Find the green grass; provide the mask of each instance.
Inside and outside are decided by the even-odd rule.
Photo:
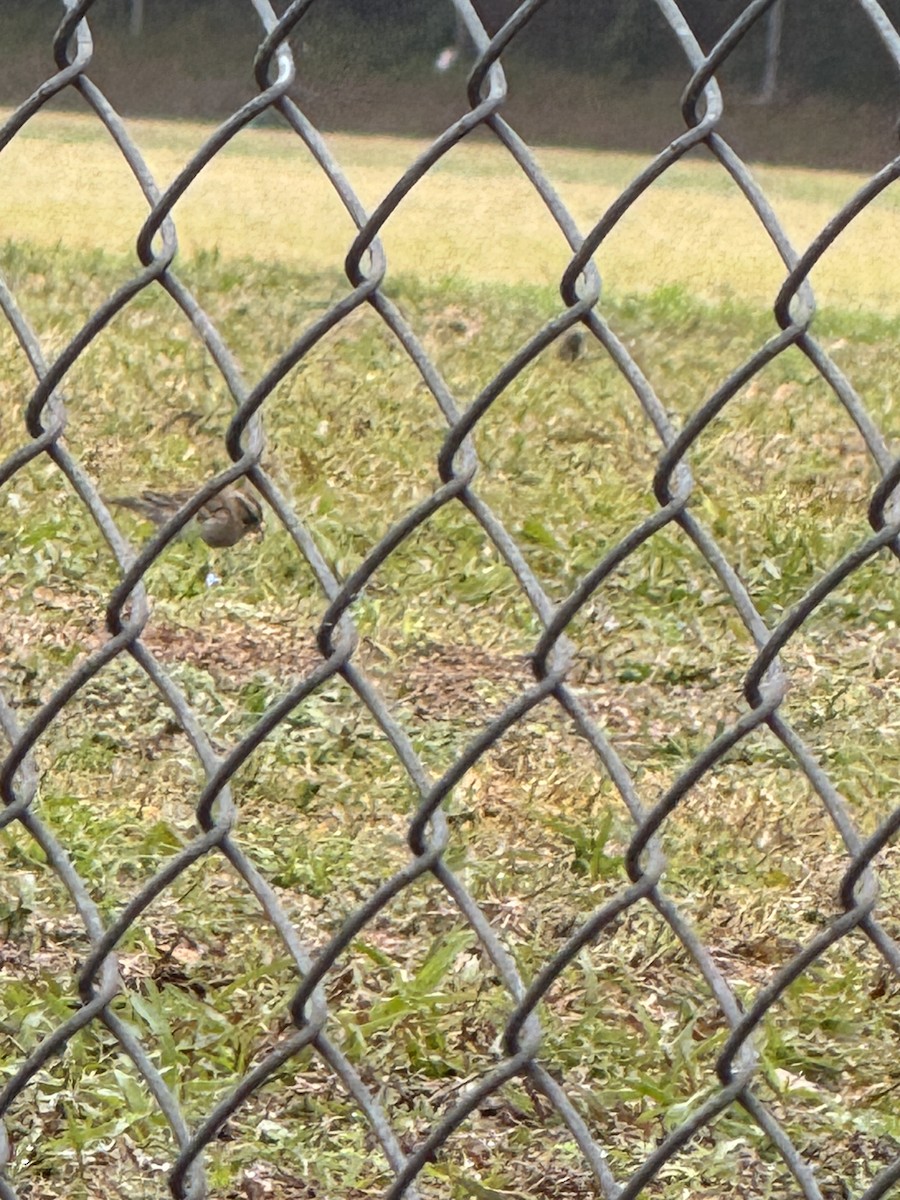
[[[484,138],[455,147],[411,193],[384,227],[383,238],[391,270],[438,283],[450,277],[480,282],[554,287],[569,258],[566,244],[544,208],[503,149]],[[634,206],[606,240],[598,256],[607,294],[620,299],[666,286],[683,287],[693,298],[772,304],[785,270],[750,208],[724,170],[705,157],[676,163]],[[318,274],[339,265],[354,235],[353,225],[312,157],[282,129],[251,129],[234,138],[192,185],[175,209],[181,247],[187,254],[216,249],[229,259],[251,257],[264,264],[278,262]],[[7,229],[34,243],[130,253],[146,209],[139,190],[106,133],[95,122],[79,114],[43,111],[5,148],[0,169]],[[889,189],[844,233],[811,275],[821,303],[831,308],[898,315],[900,292],[890,256],[882,251],[900,238],[900,205]],[[585,232],[650,160],[650,156],[541,148],[535,153]],[[866,180],[863,175],[766,166],[755,171],[794,245],[801,249]],[[328,142],[364,205],[374,207],[427,144],[422,140],[332,134]],[[210,127],[197,124],[136,120],[128,124],[157,180],[167,183],[208,136]]]
[[[487,913],[529,980],[588,914],[622,888],[630,822],[612,783],[551,701],[486,753],[449,798],[449,863]],[[850,422],[798,351],[784,354],[727,407],[695,446],[693,510],[717,538],[770,625],[867,532],[866,506],[877,477]],[[671,930],[641,905],[570,964],[542,1007],[544,1065],[561,1077],[621,1179],[713,1089],[725,1024]],[[740,686],[754,649],[707,565],[681,532],[669,526],[629,559],[573,622],[578,694],[612,737],[648,806],[743,705]],[[783,748],[758,732],[698,784],[663,827],[668,891],[696,926],[744,1001],[835,915],[845,856],[821,804]],[[462,506],[445,507],[390,557],[353,607],[361,639],[358,655],[435,776],[525,684],[539,626],[506,565]],[[270,882],[308,947],[317,949],[408,855],[404,836],[416,796],[372,717],[343,683],[331,681],[291,714],[237,774],[238,841]],[[659,446],[637,403],[598,347],[566,368],[549,350],[505,392],[477,427],[478,489],[511,531],[552,599],[561,600],[606,550],[655,507],[650,486]],[[403,352],[368,311],[357,313],[310,353],[266,404],[267,465],[339,575],[347,576],[396,520],[435,488],[444,421]],[[406,1148],[491,1064],[511,1005],[480,948],[443,890],[428,876],[403,892],[359,937],[326,981],[330,1034],[384,1103]],[[247,890],[219,857],[194,865],[139,920],[120,947],[125,989],[116,1002],[194,1123],[290,1029],[287,1006],[297,981],[285,951]],[[196,832],[192,808],[203,780],[192,754],[136,666],[117,660],[81,691],[37,746],[42,780],[37,812],[63,843],[107,919]],[[826,1195],[859,1190],[900,1145],[896,1108],[898,993],[864,939],[842,941],[789,991],[761,1028],[758,1090],[817,1169]],[[272,518],[265,538],[218,557],[219,587],[206,588],[207,553],[196,541],[173,544],[148,573],[154,611],[145,637],[223,751],[318,660],[313,635],[326,606],[310,571]],[[67,444],[105,493],[190,484],[222,467],[230,403],[201,346],[163,294],[142,294],[87,351],[67,377]],[[864,835],[897,803],[897,565],[884,555],[854,575],[812,618],[783,654],[793,684],[784,708],[844,795]],[[0,491],[3,687],[25,721],[103,637],[103,609],[118,572],[57,468],[39,458]],[[298,331],[347,289],[336,269],[347,230],[318,238],[315,213],[286,208],[256,240],[253,216],[223,232],[254,199],[240,188],[285,141],[267,132],[215,169],[236,185],[212,207],[179,270],[254,381]],[[170,1134],[110,1035],[93,1024],[45,1068],[10,1113],[15,1177],[37,1197],[144,1189],[174,1154]],[[275,1196],[378,1196],[389,1175],[356,1108],[316,1057],[303,1054],[241,1108],[207,1156],[212,1194],[237,1198],[261,1178]],[[772,332],[750,258],[736,242],[734,294],[695,285],[697,264],[655,274],[623,243],[625,273],[604,311],[678,422]],[[387,286],[464,405],[558,307],[534,228],[523,222],[521,256],[485,233],[480,252],[438,278],[399,256]],[[1,835],[8,881],[0,909],[8,976],[2,1003],[9,1069],[72,1011],[86,941],[63,890],[31,839],[16,825]],[[518,1080],[471,1118],[427,1172],[426,1188],[453,1197],[591,1196],[587,1167],[543,1100]],[[118,196],[94,230],[47,251],[48,195],[25,223],[20,241],[2,250],[2,272],[52,355],[134,266],[125,254],[85,246],[101,229],[118,246]],[[815,328],[888,437],[897,437],[897,309],[869,303],[889,290],[884,239],[869,249],[884,265],[844,308],[828,307]],[[780,1197],[793,1190],[780,1160],[741,1108],[731,1108],[665,1169],[653,1195]],[[4,330],[0,366],[0,461],[26,438],[20,415],[31,384],[24,359]],[[636,164],[547,152],[572,186],[620,188]],[[339,143],[368,161],[371,194],[413,150],[407,143]],[[898,935],[897,849],[880,858],[881,918]],[[196,130],[157,127],[151,156],[183,155]],[[685,192],[705,190],[710,212],[723,213],[711,175],[685,167]],[[806,218],[847,188],[847,179],[821,176]],[[450,162],[429,195],[458,213]],[[139,541],[148,530],[125,513],[121,525]]]

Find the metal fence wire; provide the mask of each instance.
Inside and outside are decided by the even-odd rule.
[[[654,1195],[691,1154],[729,1151],[711,1135],[724,1114],[740,1112],[779,1173],[767,1195],[846,1196],[787,1130],[791,1092],[772,1098],[758,1037],[796,981],[822,971],[829,951],[844,939],[877,963],[868,976],[872,1009],[894,1003],[900,955],[878,887],[900,824],[900,804],[863,835],[850,805],[783,709],[791,674],[779,656],[847,579],[865,567],[889,570],[900,551],[900,464],[854,387],[810,329],[816,308],[809,273],[840,236],[900,174],[900,156],[875,173],[798,254],[754,175],[719,132],[724,106],[716,73],[774,2],[753,0],[707,54],[692,33],[689,4],[654,0],[681,47],[689,75],[682,102],[683,128],[583,234],[531,151],[502,115],[508,89],[501,59],[544,2],[524,2],[491,38],[469,0],[453,0],[477,55],[460,115],[368,211],[322,135],[288,94],[297,70],[289,37],[300,35],[311,0],[295,0],[279,17],[267,0],[251,0],[262,34],[253,69],[259,92],[217,129],[162,189],[134,137],[93,79],[92,0],[68,0],[54,43],[55,71],[4,123],[0,148],[24,134],[31,119],[63,91],[75,92],[110,136],[145,197],[147,214],[136,240],[140,270],[93,311],[53,359],[8,284],[0,282],[2,311],[36,378],[16,450],[0,465],[3,486],[41,462],[56,464],[114,554],[121,581],[101,603],[106,633],[49,695],[30,695],[26,678],[9,673],[0,692],[0,722],[7,745],[2,771],[3,825],[63,885],[75,927],[57,933],[80,947],[76,992],[63,989],[46,1011],[52,1027],[32,1043],[6,1012],[13,1062],[3,1081],[0,1194],[5,1198],[76,1193],[21,1149],[31,1123],[47,1127],[46,1073],[89,1033],[123,1062],[121,1110],[149,1100],[168,1133],[170,1154],[132,1158],[143,1184],[121,1193],[111,1172],[107,1191],[138,1196],[167,1186],[175,1197],[324,1195],[300,1166],[255,1175],[251,1133],[241,1191],[216,1184],[216,1158],[248,1105],[281,1123],[331,1122],[339,1151],[339,1123],[364,1118],[370,1166],[349,1176],[341,1194],[410,1197],[449,1193],[439,1165],[458,1151],[478,1162],[468,1137],[477,1116],[493,1130],[481,1150],[492,1162],[525,1155],[536,1125],[553,1129],[558,1155],[543,1159],[529,1195]],[[596,256],[606,238],[656,180],[700,145],[736,185],[785,265],[771,338],[730,372],[682,424],[673,420],[604,309]],[[468,404],[456,396],[385,284],[388,264],[378,236],[387,221],[453,147],[487,130],[546,207],[572,254],[560,284],[563,305]],[[833,562],[773,627],[764,619],[736,565],[692,506],[694,445],[741,390],[788,350],[799,351],[861,435],[879,477],[868,506],[871,534]],[[609,357],[655,431],[659,448],[649,513],[602,553],[564,600],[529,566],[528,554],[478,490],[478,425],[544,350],[556,344],[578,353],[578,329],[593,353]],[[266,113],[276,115],[313,157],[358,230],[346,256],[347,288],[300,336],[284,328],[281,356],[261,378],[248,385],[229,345],[178,273],[175,204],[239,132]],[[432,493],[401,516],[344,579],[269,468],[263,452],[267,405],[276,389],[328,334],[368,307],[413,365],[447,424]],[[571,627],[615,572],[669,526],[680,531],[707,563],[718,604],[727,601],[745,631],[753,662],[743,678],[743,713],[702,746],[661,794],[649,796],[572,678],[579,652]],[[247,734],[223,751],[177,678],[148,644],[148,573],[201,508],[240,480],[264,499],[269,525],[282,526],[322,590],[317,661],[263,711]],[[433,779],[417,747],[416,729],[383,694],[361,654],[356,605],[373,577],[410,539],[430,537],[437,513],[462,505],[513,575],[542,629],[530,652],[531,681],[479,728],[442,776]],[[453,850],[467,835],[447,814],[450,794],[509,732],[550,708],[579,733],[598,773],[615,787],[631,836],[603,900],[561,933],[555,952],[524,970],[490,904],[475,898]],[[235,824],[243,804],[238,770],[330,681],[343,680],[391,748],[389,771],[410,782],[418,799],[406,826],[407,862],[367,896],[347,896],[344,923],[318,944],[298,928],[285,895],[255,855],[253,827]],[[792,945],[747,988],[738,984],[667,885],[666,830],[704,781],[756,731],[763,731],[800,772],[843,847],[840,880],[810,938]],[[113,321],[148,291],[165,292],[186,317],[235,401],[226,446],[232,465],[194,491],[136,553],[121,531],[129,521],[109,507],[70,435],[90,394],[73,407],[67,377]],[[677,943],[715,1010],[715,1064],[665,1127],[652,1129],[636,1159],[617,1154],[606,1139],[613,1105],[592,1111],[547,1040],[545,1011],[564,973],[634,914],[651,911]],[[50,728],[119,659],[131,659],[187,740],[206,780],[193,798],[194,834],[137,879],[124,907],[95,896],[87,865],[41,811],[42,743]],[[121,1004],[136,987],[122,963],[122,943],[163,897],[190,912],[192,865],[213,860],[230,864],[233,887],[217,897],[224,911],[238,892],[251,896],[293,967],[293,989],[281,1015],[216,1096],[191,1097],[191,1076],[160,1060],[161,1031]],[[505,995],[495,1039],[476,1046],[479,1068],[447,1089],[430,1125],[405,1126],[403,1096],[349,1045],[333,1011],[351,982],[342,972],[351,946],[391,920],[397,898],[424,885],[436,890],[478,950],[478,971]],[[336,1110],[278,1108],[286,1080],[307,1078],[311,1063],[344,1093]],[[900,1179],[900,1143],[884,1135],[880,1158],[865,1165],[864,1200],[893,1195]],[[900,70],[900,35],[876,0],[852,0],[860,21],[872,25]],[[501,1100],[513,1084],[531,1097],[525,1142]],[[457,1185],[453,1194],[492,1197],[517,1194],[488,1181]],[[885,1087],[898,1086],[897,1038],[883,1046]],[[15,936],[9,929],[4,954],[15,972]],[[639,989],[633,963],[621,962],[621,977]],[[74,1093],[94,1087],[88,1072],[70,1082]],[[256,1148],[273,1135],[259,1115]],[[49,1105],[63,1113],[69,1100],[55,1091]],[[602,987],[593,1029],[603,1025]],[[715,1194],[683,1185],[679,1195]],[[72,1130],[72,1160],[82,1152]]]

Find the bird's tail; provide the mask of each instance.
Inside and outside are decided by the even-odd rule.
[[[148,520],[158,523],[161,519],[165,519],[165,508],[150,493],[140,497],[105,497],[105,503],[125,508],[138,514]]]
[[[143,510],[144,505],[138,499],[131,497],[121,497],[107,496],[103,498],[105,503],[109,505],[115,505],[139,512]]]

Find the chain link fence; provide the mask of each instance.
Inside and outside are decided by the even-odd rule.
[[[453,0],[478,57],[468,79],[466,108],[371,209],[362,202],[325,138],[289,96],[297,68],[288,38],[301,35],[310,0],[294,0],[279,17],[267,0],[251,0],[262,34],[253,70],[259,93],[217,129],[163,189],[126,124],[91,78],[95,57],[89,0],[69,0],[53,46],[56,70],[4,123],[0,147],[27,136],[30,120],[63,91],[75,91],[114,143],[145,198],[147,215],[136,237],[140,269],[91,311],[53,356],[8,284],[0,281],[1,310],[37,381],[20,409],[25,423],[0,471],[6,489],[46,462],[61,472],[115,557],[119,582],[99,600],[106,633],[39,699],[10,668],[0,689],[3,813],[12,874],[19,853],[59,879],[75,928],[23,932],[8,921],[5,953],[15,973],[18,943],[72,939],[79,948],[75,983],[44,1003],[51,1028],[30,1039],[5,1005],[11,1043],[0,1101],[9,1132],[2,1141],[2,1197],[77,1194],[61,1166],[44,1166],[27,1131],[37,1126],[45,1142],[69,1100],[58,1092],[46,1103],[48,1073],[90,1034],[103,1055],[122,1061],[120,1110],[150,1102],[171,1147],[166,1157],[132,1150],[132,1185],[99,1167],[83,1186],[136,1196],[167,1188],[175,1195],[322,1196],[313,1165],[258,1172],[252,1157],[296,1124],[319,1124],[340,1153],[342,1125],[363,1119],[369,1165],[349,1172],[341,1195],[428,1196],[717,1194],[668,1181],[696,1153],[741,1156],[747,1145],[714,1136],[721,1118],[740,1110],[777,1173],[742,1193],[820,1198],[852,1193],[819,1169],[790,1127],[791,1092],[773,1097],[758,1040],[795,984],[821,973],[838,943],[868,962],[862,1008],[881,1011],[892,1034],[878,1052],[887,1093],[898,1085],[896,908],[882,897],[900,820],[897,800],[873,822],[862,821],[784,708],[792,673],[782,658],[849,578],[870,568],[888,574],[900,550],[900,464],[875,418],[811,326],[817,309],[809,276],[841,235],[900,175],[900,157],[873,175],[798,252],[753,174],[719,132],[724,102],[715,75],[774,2],[753,0],[708,53],[694,40],[688,4],[654,0],[680,45],[690,77],[683,94],[684,127],[583,234],[535,156],[502,115],[508,89],[501,60],[543,2],[523,3],[492,39],[468,0]],[[596,255],[647,190],[696,147],[704,147],[742,195],[784,264],[772,336],[729,371],[683,421],[672,418],[605,306]],[[520,346],[469,403],[449,384],[388,286],[389,264],[380,237],[385,225],[454,146],[489,132],[544,206],[571,252],[560,286],[563,307]],[[761,611],[734,556],[698,510],[692,458],[710,427],[765,370],[790,351],[799,352],[860,436],[879,478],[868,499],[869,535],[838,554],[775,623]],[[201,174],[251,121],[275,113],[317,163],[357,230],[344,262],[348,287],[300,333],[280,328],[281,351],[270,368],[248,384],[228,340],[179,274],[175,206]],[[417,373],[445,422],[433,489],[392,524],[344,577],[268,461],[264,430],[277,388],[362,310],[370,310]],[[262,497],[270,526],[283,530],[324,596],[315,637],[317,652],[244,733],[225,748],[150,638],[152,573],[190,522],[238,485]],[[484,498],[479,470],[479,431],[542,354],[557,346],[556,373],[589,351],[613,365],[655,433],[658,451],[647,513],[601,550],[567,594],[534,567],[519,532]],[[631,767],[614,729],[591,707],[578,680],[578,624],[611,580],[661,534],[678,530],[704,562],[714,603],[737,617],[753,661],[742,677],[743,703],[658,792]],[[357,617],[368,590],[402,548],[431,538],[441,513],[461,508],[509,572],[541,627],[527,659],[533,679],[518,677],[509,700],[482,722],[436,778],[415,728],[378,683]],[[805,942],[794,942],[747,987],[690,918],[691,896],[670,890],[665,842],[702,787],[761,731],[797,771],[842,847],[828,907]],[[289,886],[273,880],[256,850],[240,773],[253,755],[338,680],[348,687],[391,751],[378,770],[408,781],[417,797],[405,827],[406,861],[365,894],[346,893],[342,923],[323,937],[294,919]],[[510,944],[504,911],[473,890],[455,849],[467,835],[450,799],[511,733],[552,709],[591,751],[591,771],[614,786],[629,835],[596,903],[589,888],[551,951],[526,966]],[[117,321],[153,291],[164,292],[188,321],[235,403],[225,441],[231,465],[177,502],[137,553],[122,531],[122,512],[110,508],[74,435],[91,394],[71,400],[70,378]],[[97,894],[89,865],[42,810],[42,750],[49,732],[125,658],[133,664],[201,769],[204,782],[189,799],[196,824],[185,844],[140,866],[122,905]],[[622,922],[653,911],[713,1010],[708,1030],[689,1035],[715,1052],[708,1071],[629,1160],[614,1142],[616,1078],[607,1080],[599,1112],[571,1082],[573,1054],[557,1055],[545,1032],[562,979],[596,947],[612,947]],[[239,893],[253,898],[294,979],[281,1010],[216,1095],[189,1096],[192,1068],[163,1061],[167,1032],[139,1002],[130,937],[167,898],[179,915],[191,911],[191,869],[212,860],[231,869],[216,904],[224,915]],[[466,930],[481,983],[501,991],[493,1033],[472,1032],[472,1073],[447,1085],[430,1123],[410,1125],[402,1115],[411,1102],[359,1053],[334,1010],[354,984],[345,967],[359,941],[391,926],[398,901],[425,887],[453,928]],[[900,1181],[900,1141],[881,1131],[878,1157],[861,1150],[864,1200],[893,1195]],[[240,1133],[250,1158],[239,1185],[216,1175],[217,1156],[251,1108],[257,1136]],[[871,23],[900,69],[900,35],[875,0],[853,0],[860,21]],[[339,1087],[334,1107],[279,1107],[289,1079],[312,1098],[314,1077]],[[503,1187],[475,1168],[509,1158],[530,1162],[540,1179]],[[864,1031],[851,1027],[831,1061],[837,1091]],[[608,978],[587,1018],[587,1035],[609,1037]],[[632,960],[621,960],[618,983],[653,990]],[[456,1154],[469,1164],[451,1188],[439,1165]],[[354,755],[354,735],[331,731],[334,753]],[[72,1096],[97,1087],[86,1067],[69,1084]],[[476,687],[480,660],[472,650],[463,691]],[[526,821],[529,779],[517,779],[517,802]],[[122,1132],[111,1126],[95,1135],[108,1151]],[[85,1152],[70,1121],[71,1165]],[[724,893],[733,884],[725,863],[717,869]],[[23,968],[20,985],[35,988],[32,964]],[[752,755],[737,761],[748,777],[756,771]],[[427,1026],[431,991],[419,994]],[[547,1158],[539,1129],[553,1131]],[[190,992],[190,964],[179,985]]]

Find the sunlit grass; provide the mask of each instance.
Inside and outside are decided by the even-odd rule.
[[[390,270],[427,279],[555,285],[568,259],[566,244],[549,215],[504,149],[482,137],[454,148],[410,194],[383,230]],[[736,298],[770,307],[785,274],[782,265],[753,211],[722,168],[707,157],[678,163],[631,209],[597,254],[609,295],[620,297],[675,284],[696,297],[718,301]],[[272,128],[243,131],[201,174],[175,211],[183,253],[215,249],[228,258],[274,259],[314,273],[339,267],[356,231],[321,171],[293,134]],[[0,155],[0,186],[6,235],[38,244],[130,251],[147,207],[111,141],[92,117],[42,112]],[[843,309],[900,313],[900,286],[891,256],[882,250],[900,240],[900,203],[890,191],[852,224],[812,275],[821,303]],[[536,155],[584,232],[588,230],[649,160],[638,156],[545,148]],[[756,173],[796,249],[801,251],[865,180],[848,173],[765,167]],[[410,139],[333,134],[328,143],[365,206],[371,211],[427,144]],[[210,133],[213,127],[138,120],[128,123],[157,180],[165,186]]]

